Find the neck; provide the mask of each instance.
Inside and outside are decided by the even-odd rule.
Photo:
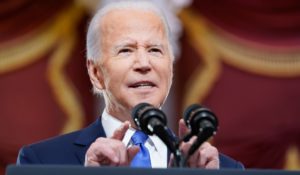
[[[136,129],[136,126],[133,120],[132,121],[131,112],[129,110],[123,109],[122,108],[106,106],[106,108],[105,109],[108,114],[117,119],[121,121],[122,122],[129,121],[131,125],[131,127]]]

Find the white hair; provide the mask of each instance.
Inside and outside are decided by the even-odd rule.
[[[124,0],[126,1],[121,1],[110,3],[101,9],[95,14],[90,23],[87,34],[86,49],[87,47],[87,59],[97,63],[97,59],[101,59],[102,52],[100,43],[101,37],[100,26],[102,18],[111,11],[120,9],[139,10],[149,11],[152,12],[158,16],[162,21],[164,25],[165,31],[167,35],[168,43],[168,47],[170,54],[172,60],[174,60],[174,52],[171,44],[172,42],[172,38],[170,35],[170,30],[166,19],[162,11],[156,6],[152,3],[148,1],[142,0],[135,1],[131,0]]]

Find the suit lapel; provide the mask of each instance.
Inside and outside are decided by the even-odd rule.
[[[106,137],[105,130],[104,132],[103,126],[101,121],[101,117],[99,117],[96,121],[87,127],[82,130],[77,138],[74,142],[75,147],[76,145],[75,152],[76,156],[81,164],[84,164],[86,151],[87,151],[90,145],[99,137]],[[178,139],[174,133],[170,130],[169,129],[169,134],[171,139],[174,141]],[[167,155],[168,153],[168,163],[169,165],[169,160],[171,153],[169,149],[168,149]]]
[[[75,153],[80,163],[80,164],[84,164],[85,156],[86,152],[91,144],[99,137],[106,137],[101,121],[101,120],[100,116],[97,120],[86,128],[82,130],[77,138],[74,143],[74,145],[76,145]]]

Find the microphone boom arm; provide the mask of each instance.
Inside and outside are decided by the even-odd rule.
[[[201,124],[205,126],[200,127],[199,132],[198,132],[196,141],[192,144],[188,152],[188,153],[184,159],[183,164],[185,166],[187,165],[187,161],[190,157],[190,156],[194,154],[197,149],[206,141],[211,137],[211,136],[216,134],[215,128],[211,122],[209,121],[203,121]]]
[[[175,140],[171,140],[169,139],[173,137],[169,135],[168,128],[166,126],[160,125],[152,125],[151,127],[150,123],[147,127],[149,128],[147,129],[151,129],[152,126],[154,126],[153,131],[154,131],[153,133],[159,137],[166,145],[169,149],[171,153],[173,153],[175,161],[173,162],[175,167],[180,167],[181,164],[182,166],[182,154],[180,150],[179,149],[179,144]]]

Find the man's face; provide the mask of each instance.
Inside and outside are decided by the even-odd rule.
[[[142,102],[146,102],[158,107],[160,107],[168,94],[172,81],[172,61],[168,45],[167,36],[160,18],[151,12],[135,10],[127,10],[115,10],[110,12],[103,18],[101,30],[101,34],[102,38],[101,42],[102,56],[100,63],[100,76],[99,78],[108,109],[110,114],[122,120],[122,115],[126,115],[136,105]]]

